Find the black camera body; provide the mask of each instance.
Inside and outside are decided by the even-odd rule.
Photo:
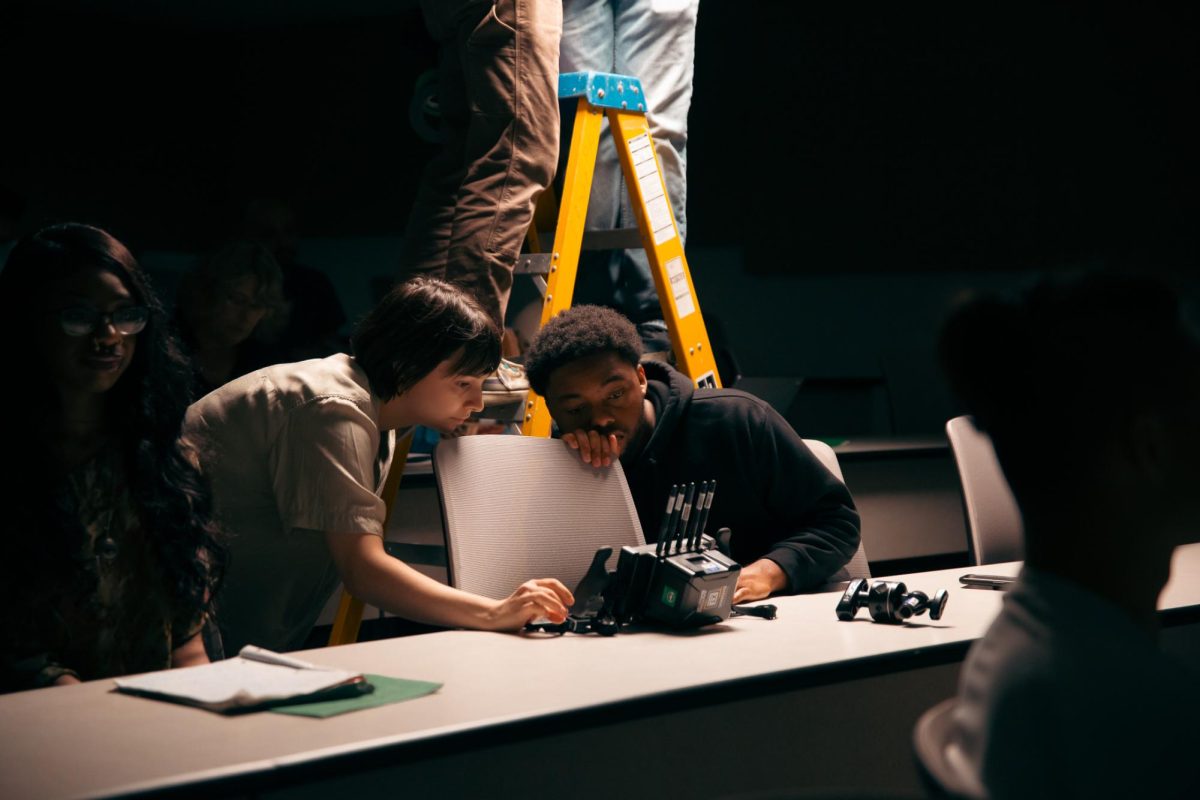
[[[704,529],[716,487],[715,481],[672,485],[656,543],[622,547],[615,572],[606,570],[613,548],[604,546],[597,551],[588,571],[574,592],[575,600],[564,623],[530,623],[526,628],[555,633],[571,632],[613,635],[625,624],[650,623],[683,630],[723,622],[735,613],[775,619],[776,607],[771,605],[733,607],[733,598],[741,568]],[[730,531],[723,527],[718,534],[724,544],[729,541]]]
[[[620,623],[653,622],[675,628],[695,628],[727,620],[732,612],[732,600],[741,566],[717,549],[711,537],[703,536],[696,548],[670,554],[661,554],[657,544],[622,547],[610,592],[613,616]]]

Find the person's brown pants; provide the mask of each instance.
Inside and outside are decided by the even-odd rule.
[[[502,326],[512,282],[512,274],[540,192],[550,185],[557,163],[559,132],[557,89],[559,44],[562,27],[561,0],[496,0],[495,4],[424,0],[426,18],[441,47],[438,96],[445,139],[441,153],[427,166],[407,228],[402,273],[439,275],[467,289]]]

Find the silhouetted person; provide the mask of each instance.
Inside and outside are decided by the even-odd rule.
[[[271,345],[287,319],[287,307],[283,299],[281,269],[266,246],[257,242],[245,240],[224,245],[202,260],[183,279],[177,303],[177,324],[192,361],[194,377],[193,396],[198,398],[231,380],[275,361]]]
[[[972,649],[962,671],[957,722],[957,751],[992,798],[1075,797],[1195,797],[1200,781],[1195,717],[1200,710],[1197,676],[1161,653],[1156,642],[1156,599],[1168,579],[1173,547],[1196,539],[1200,524],[1200,342],[1184,320],[1176,296],[1152,280],[1099,275],[1039,285],[1015,299],[979,298],[954,313],[941,332],[941,358],[954,390],[991,440],[1021,511],[1025,533],[1026,565],[988,633]]]
[[[289,205],[280,200],[263,198],[250,201],[245,212],[244,231],[246,236],[265,245],[276,259],[283,274],[283,295],[290,309],[288,321],[278,339],[279,361],[294,361],[325,356],[347,350],[347,343],[339,332],[346,321],[346,316],[332,281],[324,272],[297,262],[297,228],[294,213]]]
[[[2,269],[5,260],[18,238],[20,221],[25,209],[25,203],[21,196],[7,187],[0,185],[0,269]]]

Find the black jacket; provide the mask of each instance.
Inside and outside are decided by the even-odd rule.
[[[706,529],[711,535],[724,526],[732,529],[731,556],[743,566],[765,556],[779,565],[788,576],[790,593],[815,589],[834,577],[855,553],[859,542],[859,517],[847,487],[823,466],[784,419],[763,400],[734,389],[695,389],[687,377],[658,361],[643,364],[649,380],[648,397],[655,407],[657,417],[654,431],[640,453],[629,453],[621,460],[647,541],[655,542],[671,484],[716,479],[716,491]]]

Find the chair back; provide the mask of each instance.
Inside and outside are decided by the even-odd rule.
[[[969,416],[960,416],[947,421],[946,431],[960,478],[968,538],[969,561],[976,565],[1019,560],[1024,557],[1023,526],[1019,509],[1000,466],[989,436],[977,428]]]
[[[862,537],[856,551],[849,562],[831,578],[831,582],[837,582],[860,578],[870,579],[871,575]],[[844,483],[845,481],[835,452],[829,444],[819,440],[803,439],[804,443],[809,449],[834,476]]]
[[[969,767],[955,735],[954,715],[958,700],[952,697],[925,711],[918,720],[913,730],[913,751],[922,782],[930,797],[952,800],[985,800],[986,793],[978,778]]]
[[[598,469],[582,463],[577,453],[560,440],[514,435],[484,435],[445,440],[434,449],[434,469],[443,514],[450,585],[497,600],[508,596],[525,580],[553,576],[573,591],[588,569],[598,547],[611,546],[615,553],[608,566],[615,569],[617,553],[622,546],[645,544],[637,513],[620,465]]]

